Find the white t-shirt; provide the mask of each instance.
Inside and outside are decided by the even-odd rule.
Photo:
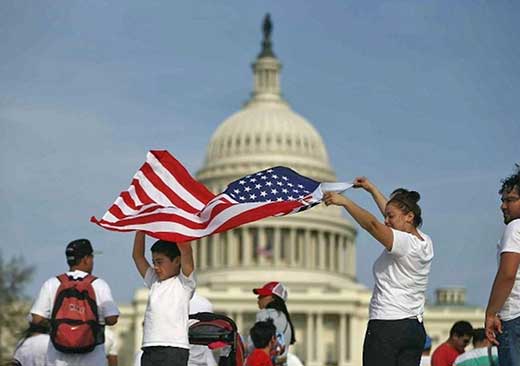
[[[497,252],[498,262],[500,262],[500,255],[505,252],[509,252],[520,253],[520,219],[515,219],[506,226],[503,236],[497,247]],[[515,282],[510,294],[499,313],[500,318],[506,321],[514,319],[520,316],[520,268],[519,266],[516,276]]]
[[[119,343],[117,337],[110,327],[105,327],[105,352],[106,356],[116,356],[118,355],[119,347]]]
[[[68,354],[57,351],[51,342],[47,354],[48,360],[51,365],[62,366],[74,365],[75,366],[97,366],[106,364],[106,358],[103,344],[97,346],[92,352],[81,354]],[[97,278],[92,284],[96,297],[96,302],[98,306],[98,311],[99,323],[103,324],[106,317],[119,316],[119,311],[112,297],[111,291],[108,285],[103,279]],[[56,293],[60,285],[60,281],[56,277],[52,277],[43,284],[39,294],[30,311],[32,313],[50,319]],[[75,278],[84,278],[88,273],[77,270],[70,272],[66,274]]]
[[[206,346],[202,345],[196,345],[190,344],[189,357],[188,362],[188,366],[216,366],[216,360],[214,359],[212,351]],[[195,292],[192,298],[189,303],[189,314],[195,314],[201,312],[213,312],[213,306],[209,300]]]
[[[189,302],[194,292],[196,285],[193,271],[188,278],[180,271],[179,275],[160,281],[153,269],[150,266],[145,274],[144,283],[150,290],[144,321],[143,340],[142,347],[159,346],[168,346],[189,349],[188,330],[188,324]]]
[[[422,322],[422,315],[424,311],[425,295],[432,260],[434,255],[432,242],[429,236],[419,231],[422,240],[412,234],[392,229],[393,235],[393,246],[391,252],[385,249],[373,265],[373,275],[375,279],[375,283],[369,309],[369,319],[393,320],[416,317]]]
[[[50,338],[48,334],[38,334],[24,340],[22,344],[17,348],[14,354],[13,358],[19,362],[23,366],[29,365],[32,366],[45,366],[50,365],[47,361],[47,351],[50,344]]]
[[[420,366],[431,366],[431,356],[427,356],[423,355],[422,357],[421,355]]]

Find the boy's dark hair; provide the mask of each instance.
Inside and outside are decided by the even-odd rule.
[[[263,348],[267,347],[269,343],[276,334],[276,328],[274,324],[272,319],[267,319],[266,321],[262,321],[256,322],[250,330],[250,335],[253,342],[255,348]]]
[[[502,185],[499,191],[499,195],[500,194],[513,192],[512,191],[516,188],[517,193],[520,194],[520,165],[518,162],[515,166],[516,172],[514,173],[510,176],[502,180]]]
[[[152,253],[159,253],[163,254],[173,261],[176,257],[180,256],[180,251],[176,243],[162,240],[158,240],[152,245],[151,250]]]
[[[486,339],[485,330],[484,328],[476,328],[478,329],[474,329],[472,343],[474,347],[480,343],[481,343]]]
[[[458,337],[463,337],[461,336],[467,335],[472,336],[473,334],[473,328],[471,324],[469,322],[465,321],[457,321],[452,327],[450,330],[450,336],[451,338],[454,334]]]

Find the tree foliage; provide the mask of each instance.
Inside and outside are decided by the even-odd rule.
[[[26,286],[32,278],[34,271],[34,267],[26,264],[22,257],[12,257],[7,261],[0,251],[0,365],[10,358],[18,336],[27,325],[25,318],[28,311],[29,302],[23,293]]]

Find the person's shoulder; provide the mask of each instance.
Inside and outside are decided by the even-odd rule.
[[[42,284],[42,288],[44,287],[48,288],[54,286],[59,286],[60,282],[60,280],[58,279],[59,273],[58,275],[50,277]]]
[[[272,365],[272,363],[269,357],[266,353],[259,349],[255,348],[251,354],[248,357],[246,361],[246,366],[263,366]]]
[[[444,352],[449,347],[447,343],[445,341],[435,348],[435,349],[432,354],[432,357],[437,354]]]
[[[520,218],[513,220],[507,224],[505,230],[506,232],[517,233],[517,234],[520,233]]]
[[[92,283],[93,286],[96,287],[110,288],[109,284],[103,279],[94,275],[95,279]]]
[[[281,313],[277,310],[272,308],[263,308],[265,309],[260,309],[257,313],[256,317],[257,321],[262,321],[270,318],[274,320],[274,319],[279,317],[279,313]]]

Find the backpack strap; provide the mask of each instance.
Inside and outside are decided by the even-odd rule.
[[[58,275],[57,278],[60,282],[61,283],[66,283],[71,281],[71,278],[65,273]]]
[[[83,281],[87,284],[90,284],[98,278],[90,274],[82,278],[73,279],[73,278],[67,275],[67,273],[63,273],[63,274],[57,276],[57,279],[62,283],[64,283],[74,281]]]

